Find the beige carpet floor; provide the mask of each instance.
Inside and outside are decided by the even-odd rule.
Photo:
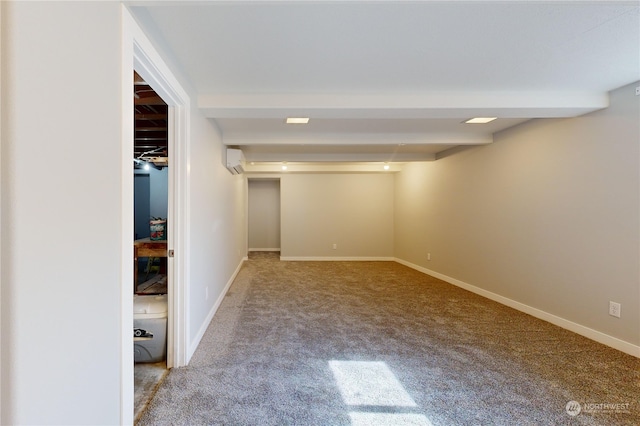
[[[209,424],[224,425],[553,425],[640,425],[640,360],[393,262],[281,262],[270,253],[252,253],[240,272],[187,367],[172,369],[139,421],[141,425]]]

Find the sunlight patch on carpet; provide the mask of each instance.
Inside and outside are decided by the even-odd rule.
[[[364,410],[376,407],[417,407],[417,405],[385,363],[378,361],[340,361],[332,360],[329,364],[343,399],[348,406],[361,406]],[[351,426],[433,426],[427,417],[421,414],[413,413],[356,412],[349,412]]]
[[[431,422],[423,415],[419,414],[404,414],[382,413],[369,413],[353,412],[349,414],[351,422],[351,426],[433,426]]]
[[[347,405],[415,407],[417,405],[384,362],[364,361],[329,361],[329,365],[332,371],[344,401]]]

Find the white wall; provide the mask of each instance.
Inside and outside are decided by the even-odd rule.
[[[3,227],[2,214],[2,206],[4,203],[3,193],[1,183],[3,179],[2,162],[2,142],[5,138],[2,127],[3,116],[2,112],[5,99],[2,91],[3,81],[2,77],[3,73],[3,55],[0,53],[0,423],[2,422],[3,416],[2,412],[3,396],[6,390],[3,378],[3,371],[5,367],[3,359],[6,345],[3,345],[3,334],[4,336],[2,302],[4,292],[2,268],[2,231]],[[0,1],[0,52],[4,49],[3,45],[2,16],[3,3]]]
[[[122,215],[121,174],[121,153],[120,4],[107,2],[46,3],[12,2],[3,4],[2,49],[3,132],[2,137],[2,352],[2,424],[120,424],[120,291]],[[100,99],[87,108],[88,99]]]
[[[394,175],[385,173],[371,174],[283,174],[281,178],[281,224],[282,228],[281,254],[283,258],[393,258],[394,186]],[[337,244],[337,249],[333,250],[333,244]]]
[[[191,233],[189,254],[190,282],[190,308],[189,315],[190,327],[188,348],[191,356],[224,294],[247,252],[246,239],[246,218],[245,214],[246,190],[243,175],[232,176],[223,165],[223,153],[225,148],[222,144],[218,129],[212,121],[204,117],[193,107],[191,134],[192,138],[190,170],[191,176],[191,210],[190,223]]]
[[[280,181],[277,179],[248,179],[248,242],[249,250],[266,251],[280,251],[281,220],[280,216]]]
[[[122,134],[133,134],[133,113],[123,116],[123,39],[122,7],[118,2],[3,2],[2,7],[2,158],[1,325],[2,424],[121,424],[131,418],[133,380],[122,384],[123,371],[132,371],[132,347],[122,347],[123,333],[133,325],[123,323],[123,286],[132,286],[120,278],[132,276],[133,197],[131,160],[123,150]],[[218,130],[191,105],[188,169],[189,253],[188,280],[177,285],[184,286],[189,305],[185,346],[192,350],[246,253],[245,192],[242,177],[232,177],[219,160],[222,147]],[[100,99],[91,109],[85,108],[89,99]],[[180,80],[189,91],[188,82]]]
[[[431,163],[409,164],[397,175],[395,209],[395,255],[402,260],[563,319],[578,325],[582,332],[595,331],[591,337],[612,337],[637,346],[640,342],[639,164],[640,158],[639,98],[635,96],[635,84],[611,92],[611,105],[608,109],[573,119],[535,120],[497,134],[493,144],[470,149]],[[618,319],[608,315],[609,300],[622,303],[622,317]]]

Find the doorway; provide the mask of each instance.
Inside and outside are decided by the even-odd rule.
[[[183,366],[188,362],[189,269],[186,261],[189,257],[189,208],[190,190],[188,169],[190,160],[189,147],[190,112],[191,100],[161,56],[127,9],[123,7],[122,68],[121,66],[123,124],[122,129],[122,189],[121,282],[120,317],[121,333],[120,396],[122,409],[121,424],[132,424],[134,411],[134,361],[132,340],[133,306],[134,249],[131,240],[134,235],[133,210],[134,206],[133,193],[134,185],[131,170],[134,130],[134,118],[132,76],[134,69],[167,105],[168,129],[168,149],[172,164],[168,171],[167,247],[175,254],[167,260],[168,289],[167,364],[169,368]]]
[[[170,201],[168,192],[169,150],[169,127],[168,106],[139,74],[134,71],[134,137],[133,152],[134,196],[134,269],[133,302],[134,388],[134,419],[137,420],[167,373],[167,332],[170,319],[168,308],[168,286],[170,277],[168,266],[167,224]]]
[[[280,179],[270,179],[248,178],[248,243],[249,251],[255,251],[280,252],[281,246]]]

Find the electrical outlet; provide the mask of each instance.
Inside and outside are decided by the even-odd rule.
[[[639,96],[640,94],[640,86],[639,86],[635,88],[635,92],[636,96]]]
[[[332,247],[334,251],[335,250],[337,249],[337,245],[335,242]]]
[[[430,261],[431,261],[431,253],[427,253],[427,260]]]
[[[609,303],[609,314],[612,316],[619,318],[621,317],[621,305],[622,304],[611,301]]]

